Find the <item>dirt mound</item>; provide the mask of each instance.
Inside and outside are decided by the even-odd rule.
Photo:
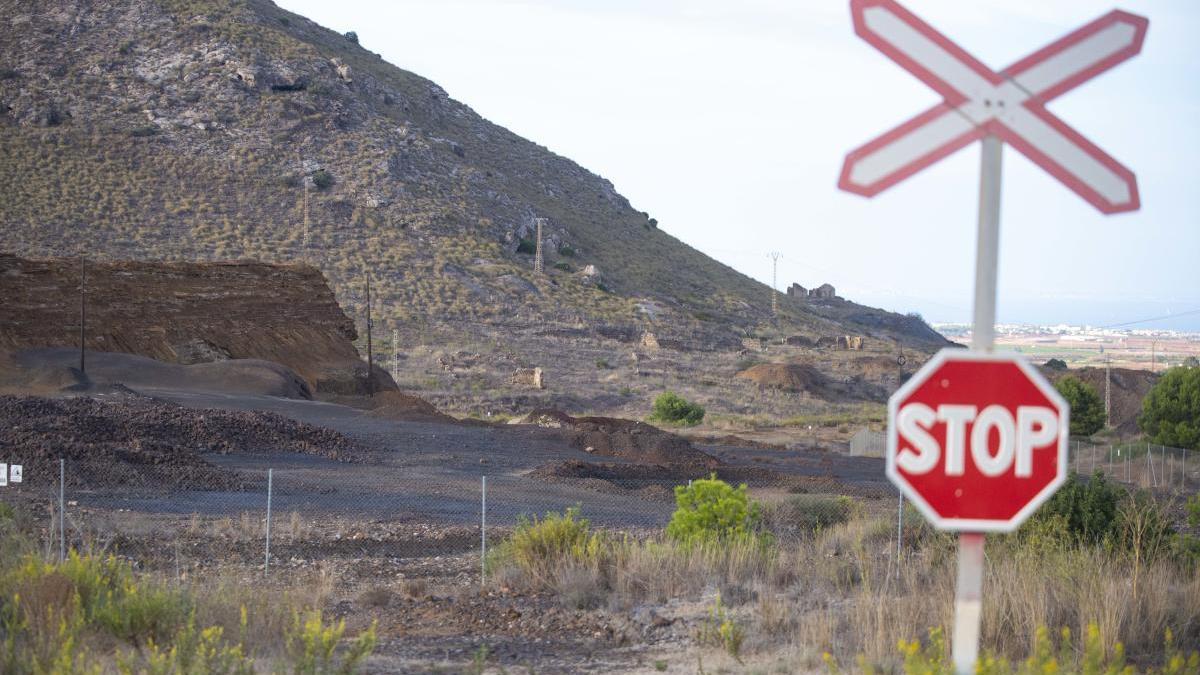
[[[1139,433],[1137,418],[1142,410],[1142,401],[1161,375],[1148,371],[1122,368],[1111,368],[1111,415],[1114,426],[1121,435],[1134,435]],[[1055,383],[1064,376],[1074,376],[1091,386],[1103,401],[1105,393],[1105,369],[1101,367],[1086,367],[1062,371],[1042,368],[1042,372]]]
[[[550,482],[562,483],[604,492],[621,493],[638,492],[641,496],[656,495],[671,497],[675,486],[687,484],[689,480],[713,476],[731,484],[745,483],[752,488],[771,488],[795,494],[827,492],[831,490],[831,479],[823,476],[801,475],[757,467],[738,467],[726,466],[704,471],[692,471],[675,467],[567,461],[539,466],[529,473],[527,477]],[[875,490],[857,488],[860,496],[877,497],[891,494],[888,487]]]
[[[720,465],[719,460],[697,449],[687,439],[638,421],[603,417],[574,417],[555,409],[537,409],[524,416],[519,423],[533,424],[546,428],[560,429],[572,447],[597,455],[622,458],[642,464],[658,465],[694,469],[711,469]]]
[[[753,366],[736,374],[735,377],[752,381],[762,387],[774,388],[794,392],[806,392],[822,396],[826,394],[830,386],[828,379],[814,367],[810,365],[787,363],[761,363]]]
[[[323,401],[354,408],[365,411],[369,416],[402,421],[419,421],[456,422],[454,418],[438,411],[436,407],[424,399],[397,391],[376,392],[374,396],[342,395],[321,397]]]
[[[59,457],[68,461],[67,482],[75,486],[98,487],[133,485],[149,487],[230,490],[244,488],[244,478],[204,461],[203,454],[292,452],[314,455],[342,461],[362,461],[366,454],[339,432],[298,422],[272,413],[216,410],[196,410],[128,394],[103,400],[87,398],[52,399],[36,397],[0,396],[0,456],[9,462],[23,464],[26,485],[50,485],[57,482]]]
[[[159,388],[186,391],[217,391],[225,393],[262,395],[310,400],[313,396],[308,383],[294,371],[278,363],[254,359],[237,359],[187,365],[168,363],[133,354],[89,351],[86,355],[86,377],[78,371],[79,354],[76,349],[49,348],[25,350],[12,355],[9,368],[0,367],[0,391],[17,394],[52,394],[64,391],[91,391],[98,387],[121,385],[133,388]]]
[[[369,415],[390,419],[409,421],[439,421],[443,422],[454,421],[451,417],[440,412],[429,402],[418,397],[397,391],[384,391],[368,399]]]

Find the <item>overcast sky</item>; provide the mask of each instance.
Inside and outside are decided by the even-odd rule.
[[[847,298],[900,311],[919,311],[930,321],[969,321],[972,291],[979,149],[969,147],[870,200],[837,190],[836,181],[845,153],[940,100],[932,91],[853,34],[847,0],[337,0],[276,0],[280,5],[338,31],[356,30],[363,45],[398,66],[433,80],[485,117],[578,162],[610,180],[640,210],[649,211],[670,234],[764,282],[771,283],[770,250],[780,250],[779,285],[833,283]],[[1149,17],[1151,25],[1142,54],[1051,103],[1049,109],[1137,173],[1143,209],[1132,214],[1104,216],[1009,147],[1004,154],[999,313],[1000,321],[1110,324],[1200,309],[1200,123],[1200,1],[1135,0],[1123,5],[1081,0],[908,0],[905,5],[996,70],[1116,7]],[[1200,312],[1143,326],[1200,330]]]

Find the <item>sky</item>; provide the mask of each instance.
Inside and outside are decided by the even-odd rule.
[[[941,100],[934,92],[853,33],[848,0],[276,0],[279,5],[340,32],[355,31],[363,45],[399,67],[429,78],[486,118],[573,160],[607,179],[637,208],[654,216],[663,230],[764,283],[772,283],[771,251],[779,251],[778,286],[832,284],[848,299],[901,312],[917,311],[931,322],[969,322],[971,315],[980,146],[975,143],[869,200],[836,189],[844,154]],[[1168,315],[1177,317],[1130,326],[1200,331],[1200,267],[1200,123],[1200,1],[1130,0],[1123,5],[1081,0],[908,0],[904,5],[996,71],[1115,7],[1148,17],[1151,22],[1142,54],[1053,101],[1047,108],[1138,174],[1142,208],[1133,213],[1106,217],[1010,147],[1003,152],[998,321],[1108,325]]]

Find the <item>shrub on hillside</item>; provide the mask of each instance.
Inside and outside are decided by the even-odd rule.
[[[1200,450],[1200,368],[1175,367],[1168,370],[1153,387],[1143,401],[1143,410],[1138,421],[1140,427],[1151,442],[1163,445]]]
[[[333,175],[324,169],[320,169],[312,174],[313,185],[319,189],[323,190],[332,186],[334,182]]]
[[[1125,494],[1124,490],[1108,481],[1101,472],[1097,472],[1090,478],[1084,481],[1074,472],[1053,497],[1044,504],[1021,530],[1025,538],[1049,537],[1057,544],[1065,543],[1080,544],[1099,544],[1111,538],[1114,534],[1118,509]]]
[[[1070,406],[1070,434],[1078,436],[1089,436],[1101,430],[1105,422],[1104,406],[1094,388],[1074,376],[1064,376],[1054,386]]]
[[[704,408],[698,404],[692,403],[672,392],[668,391],[662,394],[655,399],[650,419],[654,421],[687,426],[693,426],[700,423],[703,419],[705,414]]]
[[[591,532],[589,520],[580,517],[580,507],[570,507],[561,514],[553,512],[546,514],[543,519],[521,517],[511,537],[495,551],[495,560],[514,564],[533,579],[544,581],[550,578],[557,565],[566,560],[584,562],[597,560],[603,547],[602,535]]]
[[[1049,370],[1060,371],[1065,371],[1069,368],[1065,361],[1055,358],[1051,358],[1045,362],[1044,367]]]
[[[809,536],[820,532],[830,527],[847,522],[859,512],[858,505],[852,498],[843,495],[839,496],[800,494],[765,507],[764,518],[771,530],[777,534],[788,532]]]
[[[516,252],[520,254],[533,255],[536,251],[536,245],[532,240],[524,238],[520,238],[516,250]]]
[[[689,486],[679,486],[675,488],[676,509],[666,529],[667,536],[673,540],[685,543],[716,541],[728,541],[757,536],[762,517],[760,504],[749,501],[746,484],[742,484],[735,488],[714,476],[708,479],[693,480]]]

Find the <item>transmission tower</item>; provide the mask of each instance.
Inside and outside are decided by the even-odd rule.
[[[771,252],[769,255],[773,262],[772,281],[771,304],[771,309],[772,317],[777,317],[777,264],[778,260],[782,255],[778,252]]]
[[[535,218],[536,228],[536,240],[535,249],[534,270],[536,274],[542,274],[544,269],[542,240],[543,232],[543,226],[545,218]]]
[[[1105,405],[1106,427],[1111,427],[1111,378],[1110,357],[1106,355],[1105,368]]]

